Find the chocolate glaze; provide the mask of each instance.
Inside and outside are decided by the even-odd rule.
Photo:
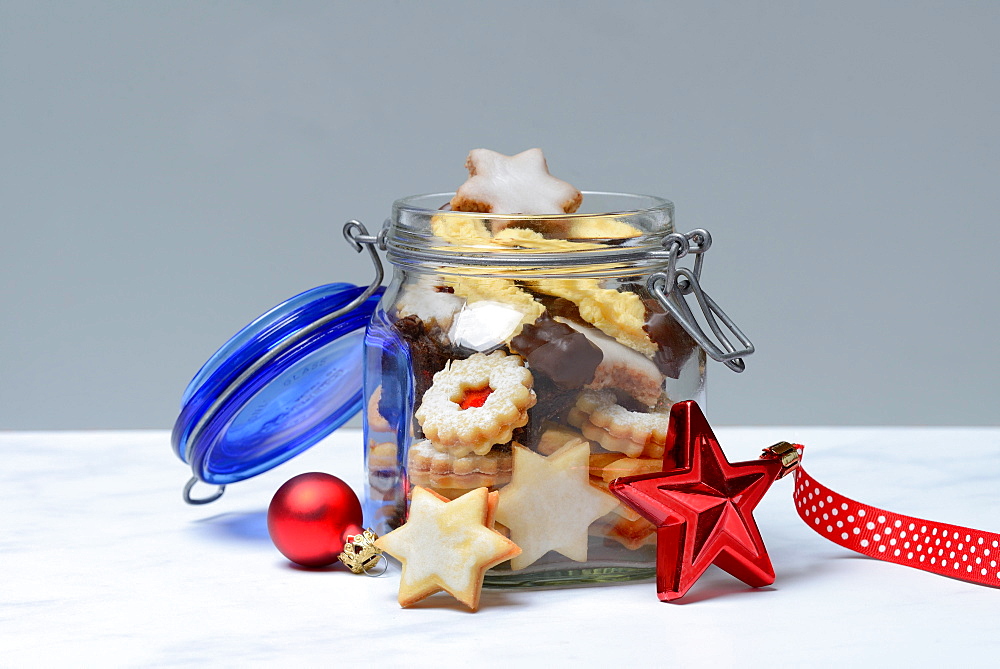
[[[443,334],[439,328],[428,328],[417,315],[409,315],[393,322],[392,326],[407,344],[409,349],[414,381],[414,407],[419,406],[425,392],[431,386],[434,374],[443,369],[450,359],[465,359],[470,354],[458,348],[441,344]],[[383,394],[382,400],[386,401],[387,397]]]
[[[510,345],[511,350],[524,357],[533,374],[539,374],[551,379],[555,386],[564,389],[578,389],[593,380],[595,371],[603,358],[603,352],[582,334],[570,327],[553,319],[544,313],[532,324],[524,325],[520,334],[512,339]]]
[[[528,411],[529,421],[525,426],[514,431],[513,439],[527,447],[534,449],[538,443],[547,421],[566,424],[569,411],[575,403],[578,393],[576,389],[567,390],[559,388],[552,380],[542,375],[535,375],[534,389],[537,397],[537,404]]]
[[[669,313],[664,312],[656,300],[652,299],[644,299],[643,303],[646,308],[646,322],[643,328],[650,337],[652,341],[658,345],[658,349],[653,358],[653,362],[662,373],[671,378],[678,378],[682,368],[697,348],[697,344],[692,338]]]

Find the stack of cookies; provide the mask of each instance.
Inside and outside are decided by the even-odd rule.
[[[611,497],[607,485],[617,477],[661,470],[670,408],[674,399],[667,393],[668,379],[701,374],[696,345],[644,289],[642,280],[597,278],[555,266],[551,274],[541,271],[518,276],[478,266],[410,274],[383,315],[389,330],[381,364],[383,384],[370,395],[367,411],[369,491],[386,502],[382,530],[403,523],[406,493],[414,486],[425,487],[450,500],[481,487],[499,491],[502,510],[505,487],[517,488],[518,504],[531,497],[530,485],[544,487],[546,482],[518,483],[517,461],[534,462],[527,457],[511,457],[518,448],[569,463],[583,443],[590,463],[579,484]],[[536,149],[510,157],[478,148],[468,157],[469,180],[456,192],[448,210],[432,216],[429,229],[441,247],[453,250],[547,253],[572,253],[621,244],[645,233],[613,216],[550,216],[575,212],[583,200],[580,191],[549,174],[543,155]],[[585,510],[562,509],[564,523],[592,537],[582,561],[612,561],[636,551],[627,561],[652,563],[653,525],[621,504],[592,503]],[[388,387],[402,350],[411,380],[405,391]],[[548,555],[521,554],[519,568],[567,559],[556,546]],[[581,561],[575,548],[570,560]],[[575,518],[573,513],[599,515]]]

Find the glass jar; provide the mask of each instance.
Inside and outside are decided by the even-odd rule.
[[[513,450],[523,448],[545,458],[570,445],[584,443],[589,451],[589,471],[574,474],[611,500],[610,510],[593,519],[570,516],[595,510],[565,510],[565,526],[589,525],[586,550],[569,557],[553,549],[524,564],[503,563],[486,574],[487,586],[523,587],[645,579],[655,573],[655,527],[608,494],[608,483],[618,476],[661,470],[670,405],[678,400],[705,402],[705,351],[669,312],[662,285],[649,281],[672,270],[671,283],[688,279],[677,275],[676,259],[686,251],[703,251],[674,232],[672,203],[652,196],[585,192],[587,212],[552,216],[496,215],[442,210],[453,194],[416,196],[397,201],[381,237],[394,271],[365,335],[365,413],[366,519],[380,535],[404,523],[409,490],[417,484],[450,499],[482,485],[499,492],[502,513],[505,488],[517,474]]]
[[[483,486],[495,492],[496,525],[522,547],[522,555],[487,572],[485,584],[500,587],[530,587],[652,578],[655,570],[655,531],[649,522],[622,506],[608,491],[609,482],[620,476],[659,471],[673,461],[666,449],[669,408],[673,402],[692,399],[704,405],[706,354],[738,372],[754,347],[700,286],[700,274],[711,239],[707,231],[674,232],[672,203],[654,196],[589,192],[584,197],[585,212],[551,216],[495,215],[445,211],[451,192],[397,200],[383,230],[374,237],[356,220],[344,225],[344,236],[356,252],[367,250],[377,273],[368,288],[347,284],[321,285],[283,302],[251,322],[218,350],[188,384],[172,436],[173,451],[193,470],[182,496],[191,505],[217,501],[227,485],[269,470],[316,444],[361,410],[364,417],[366,484],[365,523],[382,535],[405,522],[409,493],[417,484],[449,499]],[[380,248],[394,267],[391,284],[384,290]],[[219,486],[210,496],[196,496],[192,490],[198,481]],[[689,254],[695,260],[690,270],[677,263]]]

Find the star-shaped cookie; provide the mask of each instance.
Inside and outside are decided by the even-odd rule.
[[[486,570],[519,554],[521,550],[512,541],[492,529],[497,493],[489,493],[485,487],[473,490],[452,501],[416,485],[413,489],[408,518],[405,524],[377,540],[376,546],[399,560],[403,565],[398,597],[401,606],[406,607],[440,590],[446,591],[474,611],[478,608],[482,584]]]
[[[505,214],[545,215],[571,213],[576,211],[582,200],[582,193],[570,184],[550,175],[544,155],[540,149],[533,148],[510,157],[487,149],[475,149],[470,152],[466,164],[471,176],[457,191],[451,202],[452,211],[460,211]]]
[[[552,549],[574,561],[586,562],[588,550],[588,529],[591,523],[612,511],[617,505],[616,499],[589,484],[590,443],[579,438],[568,442],[547,458],[519,445],[514,445],[512,481],[500,491],[497,520],[510,529],[512,539],[523,551],[512,560],[511,568],[517,570],[529,566]]]

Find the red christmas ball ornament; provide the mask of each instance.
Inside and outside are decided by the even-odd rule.
[[[336,562],[348,537],[362,532],[363,513],[359,498],[343,480],[326,473],[313,472],[299,475],[289,480],[278,489],[269,505],[267,521],[270,536],[277,549],[292,562],[308,567],[322,567]]]

